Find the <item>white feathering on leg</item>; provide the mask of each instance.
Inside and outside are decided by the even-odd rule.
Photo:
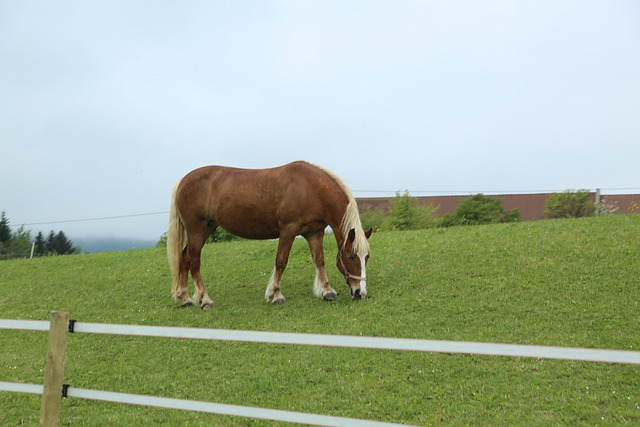
[[[361,295],[362,297],[366,296],[367,292],[366,285],[366,262],[365,257],[361,256],[360,255],[361,271],[361,275],[362,279],[360,282],[360,289]]]
[[[271,275],[270,279],[269,279],[265,293],[265,298],[267,301],[271,301],[273,296],[274,279],[275,273],[275,268],[274,268]]]
[[[317,267],[316,268],[316,273],[314,281],[314,295],[318,297],[319,298],[323,298],[323,295],[324,289],[320,282],[319,277],[319,271]]]

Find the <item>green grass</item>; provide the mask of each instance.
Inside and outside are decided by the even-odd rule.
[[[48,320],[51,310],[66,310],[78,321],[89,322],[322,333],[640,350],[640,215],[634,215],[373,234],[371,241],[372,254],[367,272],[369,296],[364,301],[351,301],[343,279],[334,266],[335,242],[328,236],[325,249],[329,276],[340,297],[332,303],[317,300],[312,293],[313,269],[305,241],[296,241],[282,285],[289,304],[276,307],[264,301],[264,290],[273,265],[276,242],[242,241],[206,246],[202,272],[215,305],[214,310],[182,309],[170,297],[170,276],[164,251],[157,249],[0,262],[0,318]],[[78,334],[69,336],[64,381],[76,387],[262,407],[420,425],[640,425],[640,366],[518,358],[420,353]],[[62,406],[61,425],[99,426],[108,425],[268,426],[289,424],[65,398]],[[0,381],[42,384],[47,333],[0,330]],[[41,396],[0,392],[0,425],[37,425]]]

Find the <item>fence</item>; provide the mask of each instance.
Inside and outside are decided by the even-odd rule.
[[[45,371],[44,385],[0,382],[0,391],[42,394],[41,418],[40,424],[46,426],[58,424],[61,397],[78,398],[203,412],[322,426],[347,427],[368,427],[399,426],[397,424],[287,411],[214,403],[82,389],[63,384],[64,355],[66,350],[67,332],[214,340],[280,344],[341,347],[426,352],[456,353],[495,356],[523,357],[631,364],[640,364],[640,352],[615,350],[465,342],[350,336],[207,329],[85,323],[69,320],[68,312],[53,312],[51,321],[0,320],[0,329],[11,329],[49,331],[49,340]]]

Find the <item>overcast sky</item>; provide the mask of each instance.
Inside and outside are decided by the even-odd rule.
[[[391,196],[406,189],[414,195],[531,192],[602,187],[604,193],[640,193],[640,3],[636,0],[540,0],[236,1],[0,1],[0,211],[5,211],[12,223],[34,231],[63,230],[71,239],[89,236],[157,239],[166,229],[171,188],[186,172],[209,163],[262,169],[302,158],[332,170],[359,196]],[[35,225],[44,222],[149,214],[159,214],[106,220]]]

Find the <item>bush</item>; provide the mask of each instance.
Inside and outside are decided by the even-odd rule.
[[[568,190],[564,192],[553,194],[546,200],[545,207],[545,216],[550,219],[561,218],[572,218],[592,216],[594,215],[596,208],[591,199],[591,193],[587,190],[580,190],[576,191]]]
[[[418,205],[415,200],[410,196],[407,190],[403,194],[397,193],[389,208],[388,215],[383,224],[385,229],[394,230],[407,230],[433,228],[440,225],[441,221],[436,214],[438,208],[431,204],[423,205]]]
[[[230,233],[220,227],[218,227],[213,234],[209,237],[205,243],[215,243],[231,241],[236,240],[240,240],[241,238]],[[159,239],[155,247],[158,248],[163,248],[167,247],[167,233],[165,232]]]
[[[510,211],[505,211],[500,200],[496,198],[487,197],[481,194],[477,194],[460,202],[457,207],[455,213],[447,215],[443,218],[443,226],[468,225],[473,225],[494,223],[513,222],[520,220],[520,213],[518,209],[514,209]]]
[[[215,243],[232,241],[236,240],[240,240],[241,238],[225,230],[221,227],[218,227],[210,237],[207,241],[207,243]]]
[[[610,204],[606,203],[605,198],[598,203],[594,205],[595,211],[595,215],[600,216],[606,216],[615,214],[619,209],[616,201]]]
[[[361,221],[364,229],[372,228],[376,231],[395,230],[405,230],[424,229],[440,227],[442,223],[441,219],[437,214],[438,207],[430,203],[425,205],[418,204],[416,200],[410,196],[409,191],[402,193],[397,192],[395,197],[391,202],[389,206],[388,213],[381,209],[374,209],[368,208],[360,214]]]

